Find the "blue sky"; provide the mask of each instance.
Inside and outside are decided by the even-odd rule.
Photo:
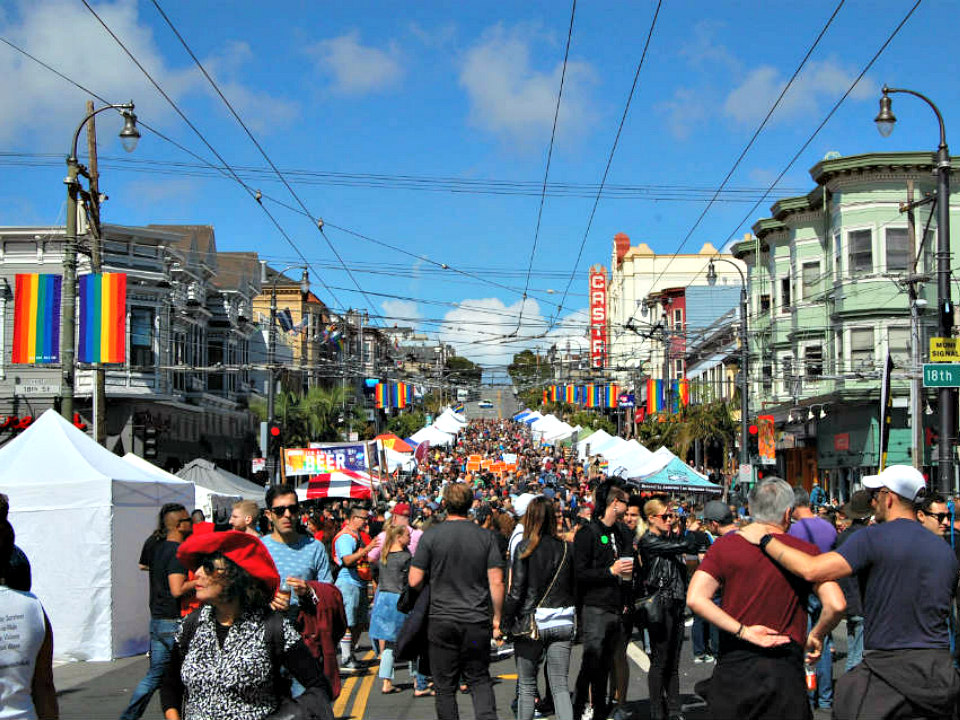
[[[578,2],[548,182],[555,184],[544,203],[527,302],[521,300],[534,238],[571,10],[570,3],[227,2],[157,0],[315,218],[325,219],[327,236],[353,274],[350,278],[309,219],[278,204],[297,205],[209,86],[151,1],[120,0],[90,4],[225,159],[266,196],[264,202],[333,293],[313,282],[319,297],[336,308],[363,307],[382,324],[414,325],[457,345],[462,353],[488,366],[504,365],[518,348],[582,341],[588,266],[609,263],[613,235],[620,231],[662,253],[697,251],[706,241],[719,247],[748,231],[776,199],[810,190],[809,168],[831,150],[846,154],[936,148],[935,118],[921,102],[896,96],[897,131],[884,141],[872,126],[882,83],[924,91],[941,107],[950,135],[960,104],[954,29],[960,4],[948,0],[924,2],[776,187],[774,181],[912,7],[913,1],[846,2],[729,184],[694,231],[694,223],[836,8],[837,2],[663,2],[593,225],[586,227],[655,10],[655,2]],[[220,250],[255,250],[276,266],[298,261],[297,255],[246,191],[148,131],[133,155],[125,156],[116,138],[120,120],[102,115],[98,127],[107,223],[212,223]],[[88,96],[5,45],[0,45],[0,195],[0,225],[63,223],[63,158]],[[79,0],[32,0],[0,6],[0,35],[112,102],[134,99],[140,119],[213,163],[217,161]],[[340,227],[402,249],[408,254],[363,240]],[[576,255],[585,236],[584,254],[575,272]],[[557,308],[571,275],[570,295]]]

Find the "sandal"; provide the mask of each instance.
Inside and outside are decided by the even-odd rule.
[[[382,695],[383,694],[394,694],[402,692],[401,688],[394,686],[387,690],[381,690]]]
[[[414,691],[414,697],[432,697],[437,695],[436,690],[431,688],[421,691]]]

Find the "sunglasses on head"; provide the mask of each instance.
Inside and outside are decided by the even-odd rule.
[[[278,517],[282,517],[289,511],[291,515],[296,515],[300,513],[300,508],[298,503],[287,505],[278,505],[271,508],[271,512]]]

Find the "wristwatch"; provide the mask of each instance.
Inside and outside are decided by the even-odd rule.
[[[763,536],[760,540],[758,544],[759,549],[765,554],[767,554],[766,548],[769,543],[776,537],[772,534],[768,533]]]

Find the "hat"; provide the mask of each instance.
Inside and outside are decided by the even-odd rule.
[[[271,555],[260,539],[244,532],[236,531],[229,531],[189,536],[177,549],[177,559],[189,570],[197,570],[201,557],[219,552],[250,574],[253,578],[266,586],[271,595],[275,594],[280,584],[279,574]]]
[[[914,501],[921,490],[925,489],[926,483],[922,474],[916,469],[910,466],[900,465],[891,465],[877,475],[865,476],[861,480],[863,487],[871,490],[885,488],[910,501]]]
[[[857,490],[851,497],[850,501],[845,504],[841,507],[841,512],[848,518],[856,520],[866,518],[872,516],[874,512],[870,502],[871,498],[871,493],[867,490]]]
[[[523,493],[513,501],[513,506],[515,514],[519,517],[524,516],[530,503],[535,498],[540,496],[532,493]]]
[[[392,510],[392,516],[400,515],[409,516],[411,512],[411,509],[409,504],[405,502],[400,502],[395,505]]]
[[[713,500],[706,503],[704,508],[703,517],[704,521],[715,521],[723,525],[729,524],[733,524],[733,516],[727,504],[717,500]]]
[[[556,490],[551,487],[546,487],[543,492],[543,496],[549,499],[554,499],[556,495]]]

